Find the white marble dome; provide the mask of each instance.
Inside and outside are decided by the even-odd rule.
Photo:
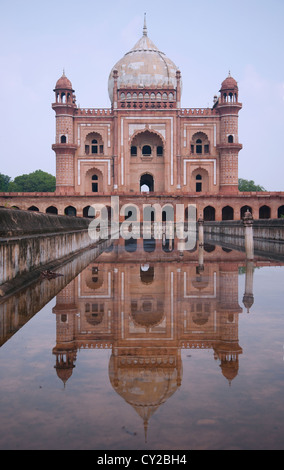
[[[141,88],[152,86],[160,87],[169,86],[176,88],[177,82],[176,77],[176,73],[178,69],[174,63],[161,51],[157,47],[148,37],[146,25],[144,23],[143,35],[131,50],[128,52],[115,64],[110,73],[108,83],[108,90],[111,103],[113,100],[113,84],[114,86],[113,72],[116,68],[118,72],[118,88],[126,86]]]

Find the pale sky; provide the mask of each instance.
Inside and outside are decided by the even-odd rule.
[[[53,89],[63,70],[72,83],[77,99],[77,104],[83,107],[111,107],[107,90],[108,76],[113,65],[135,44],[142,34],[144,11],[147,16],[148,37],[181,69],[183,85],[182,107],[212,107],[214,94],[218,94],[222,81],[227,77],[229,70],[239,84],[239,99],[244,106],[239,115],[239,140],[244,145],[239,155],[239,177],[252,180],[270,190],[279,191],[284,190],[284,148],[282,141],[284,126],[284,0],[138,0],[0,0],[0,50],[1,128],[0,173],[14,177],[40,169],[55,175],[55,154],[51,148],[55,138],[55,114],[51,107],[54,97]]]

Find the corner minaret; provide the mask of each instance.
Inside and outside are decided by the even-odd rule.
[[[218,147],[220,154],[220,193],[232,193],[234,194],[238,192],[238,154],[242,147],[238,139],[238,115],[239,111],[242,107],[242,104],[238,100],[238,86],[236,81],[229,72],[228,77],[222,82],[219,99],[215,106],[220,115],[220,138]]]
[[[74,142],[74,116],[76,107],[76,98],[70,81],[65,75],[63,70],[63,75],[57,82],[54,90],[55,94],[55,103],[51,104],[56,114],[56,140],[52,147],[56,154],[56,192],[60,194],[74,194],[74,158],[77,147]]]

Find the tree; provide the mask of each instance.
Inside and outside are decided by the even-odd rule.
[[[238,185],[239,191],[243,192],[262,191],[266,191],[262,186],[258,185],[257,186],[253,180],[248,180],[240,178],[238,181]]]
[[[20,176],[15,177],[14,181],[9,183],[9,191],[12,192],[54,192],[56,184],[56,178],[52,175],[41,170],[37,170],[32,173],[28,174],[24,174]]]
[[[5,192],[9,191],[9,185],[11,178],[8,176],[0,173],[0,192]]]

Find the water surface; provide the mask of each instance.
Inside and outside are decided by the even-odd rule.
[[[175,246],[125,244],[120,239],[100,255],[84,255],[58,271],[64,275],[59,278],[39,280],[32,286],[0,303],[1,338],[0,359],[0,416],[1,422],[0,449],[189,449],[282,449],[284,434],[284,329],[283,296],[284,266],[280,261],[256,256],[253,262],[246,260],[245,253],[211,245],[188,252],[179,252]]]

